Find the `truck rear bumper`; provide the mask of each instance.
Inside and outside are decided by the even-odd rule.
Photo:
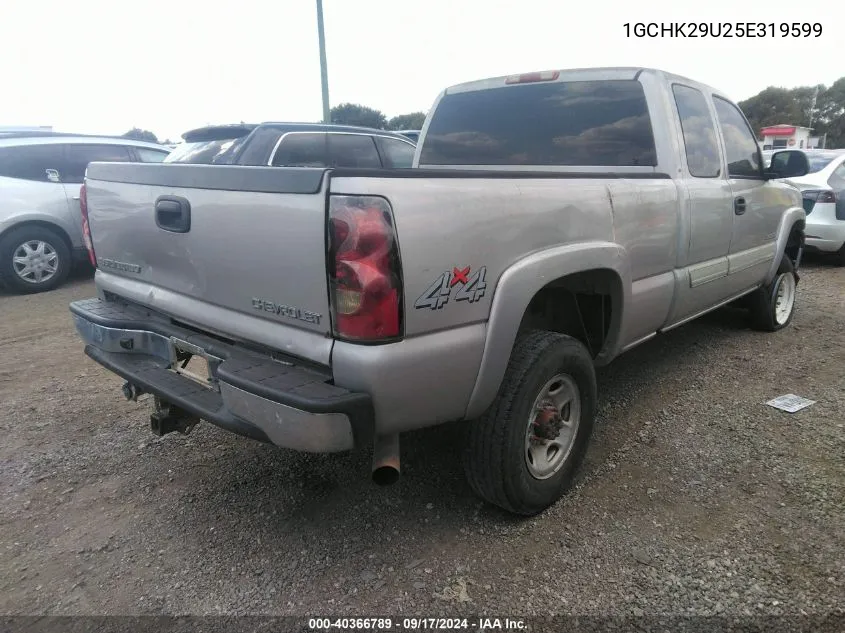
[[[167,319],[138,307],[97,299],[72,302],[70,308],[76,328],[86,345],[85,352],[91,358],[129,382],[194,415],[235,433],[284,447],[309,452],[337,452],[368,444],[372,441],[374,421],[372,402],[368,394],[350,391],[334,385],[330,373],[274,359],[170,323]],[[212,379],[206,384],[174,372],[176,346],[183,350],[187,347],[207,358]]]

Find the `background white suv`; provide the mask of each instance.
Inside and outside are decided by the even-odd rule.
[[[17,292],[40,292],[57,287],[66,279],[75,261],[82,261],[88,258],[82,236],[79,192],[88,163],[96,161],[139,162],[161,162],[171,150],[167,147],[124,138],[85,136],[58,134],[13,133],[0,135],[0,283]]]

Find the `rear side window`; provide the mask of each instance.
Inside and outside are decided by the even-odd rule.
[[[385,167],[390,168],[408,168],[412,167],[413,159],[415,152],[415,146],[400,140],[383,137],[377,138],[385,161]]]
[[[728,101],[718,97],[714,97],[714,103],[725,146],[729,177],[748,178],[748,177],[757,178],[762,177],[761,155],[759,145],[739,109]]]
[[[327,167],[326,150],[326,133],[289,133],[283,137],[272,159],[272,166],[321,167]]]
[[[127,147],[117,145],[74,144],[66,146],[66,166],[65,171],[60,173],[62,182],[71,183],[83,183],[85,171],[90,162],[128,162],[132,160]]]
[[[381,168],[381,162],[373,138],[367,135],[329,133],[328,138],[329,166],[334,167],[365,168]]]
[[[682,85],[673,85],[673,92],[681,124],[687,162],[690,173],[693,177],[708,178],[717,177],[720,173],[720,152],[716,137],[716,130],[704,95],[698,90]]]
[[[139,147],[133,147],[140,161],[146,163],[163,162],[168,155],[168,152]]]
[[[212,164],[230,164],[234,155],[243,143],[246,136],[241,137],[195,142],[185,142],[178,145],[173,150],[163,161],[167,163]]]
[[[268,161],[281,135],[281,131],[279,129],[267,127],[258,127],[251,134],[248,141],[244,145],[236,161],[238,165],[253,166],[264,166],[268,165]]]
[[[572,166],[656,166],[656,153],[653,133],[642,84],[632,80],[608,80],[527,84],[444,95],[437,106],[422,145],[420,163],[427,165],[547,165]]]
[[[64,170],[64,163],[62,154],[63,146],[54,144],[46,144],[44,145],[29,145],[13,147],[0,147],[0,176],[44,182],[48,182],[47,170],[54,170],[61,174]]]

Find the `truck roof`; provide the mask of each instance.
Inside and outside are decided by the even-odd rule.
[[[543,73],[559,73],[558,77],[549,81],[628,80],[637,79],[642,73],[646,73],[700,87],[709,92],[719,93],[721,92],[707,85],[689,78],[654,68],[640,67],[594,67],[592,68],[554,69],[539,71]],[[500,76],[456,84],[445,89],[444,94],[450,94],[495,88],[510,85],[519,85],[515,82],[506,85],[507,80],[525,75],[534,75],[540,73],[534,72]]]

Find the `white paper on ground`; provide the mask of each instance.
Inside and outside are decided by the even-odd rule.
[[[778,409],[791,413],[794,413],[815,403],[816,401],[811,400],[792,394],[786,394],[788,395],[783,395],[766,402],[766,404]]]

